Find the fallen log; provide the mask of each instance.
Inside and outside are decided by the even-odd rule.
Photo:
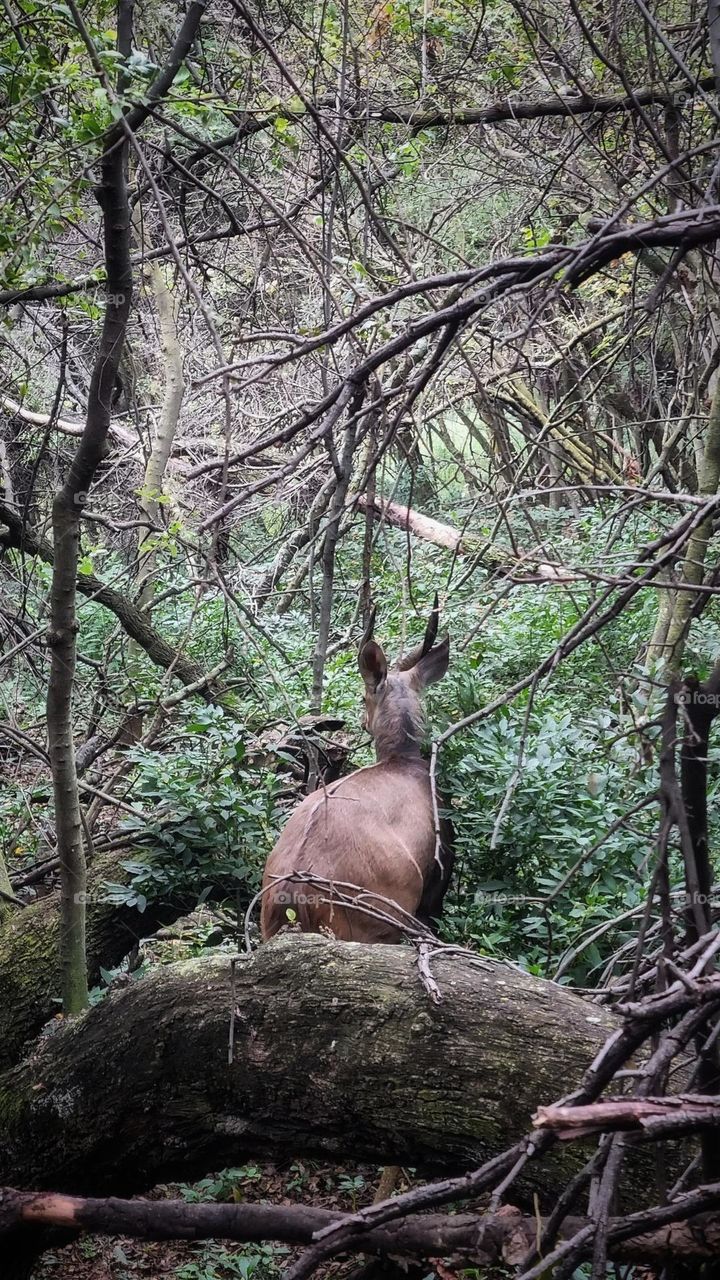
[[[274,1241],[294,1245],[311,1245],[315,1234],[342,1219],[337,1211],[306,1205],[242,1204],[201,1204],[162,1200],[82,1199],[56,1193],[26,1193],[0,1187],[0,1241],[14,1233],[22,1246],[21,1234],[47,1227],[148,1240],[181,1240],[224,1239],[248,1243]],[[411,1216],[367,1231],[354,1248],[368,1254],[440,1257],[452,1255],[456,1265],[490,1266],[497,1263],[516,1264],[532,1249],[547,1220],[525,1215],[515,1206],[505,1206],[497,1213],[427,1214]],[[649,1227],[664,1210],[609,1220],[610,1257],[618,1261],[655,1262],[678,1258],[712,1258],[720,1254],[720,1215],[707,1212],[707,1205],[720,1200],[720,1190],[700,1189],[670,1208],[688,1216],[662,1226]],[[563,1224],[559,1239],[566,1240],[597,1225],[571,1215]],[[586,1256],[591,1256],[593,1232],[588,1233]],[[626,1235],[633,1224],[638,1234]]]
[[[26,1061],[0,1077],[0,1184],[77,1193],[138,1192],[161,1181],[218,1168],[248,1155],[319,1154],[456,1172],[478,1165],[526,1133],[537,1107],[563,1094],[577,1081],[615,1025],[613,1017],[567,990],[501,965],[440,956],[431,967],[443,999],[434,1004],[423,984],[412,948],[340,943],[311,935],[285,935],[237,962],[233,998],[228,958],[192,961],[159,970],[118,992],[42,1041]],[[559,1145],[538,1168],[531,1161],[524,1187],[551,1199],[585,1158],[580,1144]],[[629,1160],[626,1189],[640,1203],[648,1189],[647,1165]],[[227,1064],[231,1002],[235,1002],[233,1062]]]
[[[59,433],[79,438],[83,434],[84,420],[70,420],[54,416],[49,413],[31,411],[18,402],[7,396],[0,396],[0,408],[12,417],[17,418],[30,425],[46,428],[50,426]],[[137,434],[126,430],[116,422],[112,420],[108,432],[126,449],[139,448],[140,441]]]
[[[370,510],[377,519],[404,530],[425,541],[450,551],[459,556],[472,555],[489,571],[520,581],[566,581],[574,577],[560,566],[543,561],[536,556],[517,556],[508,548],[499,547],[475,534],[460,531],[418,511],[378,496],[369,497],[364,494],[355,494],[354,501],[362,511]]]
[[[46,428],[52,426],[53,430],[63,435],[80,438],[84,432],[85,418],[71,419],[60,417],[53,418],[50,413],[33,411],[25,408],[21,403],[7,396],[0,396],[0,410],[30,425]],[[181,461],[176,455],[177,453],[218,452],[216,444],[204,437],[186,437],[173,441],[173,455],[168,462],[168,469],[184,473],[190,470],[191,463]],[[123,449],[136,452],[138,456],[142,457],[142,444],[137,432],[128,431],[114,418],[110,421],[109,434]]]

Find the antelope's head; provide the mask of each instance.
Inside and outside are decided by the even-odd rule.
[[[440,617],[437,592],[422,643],[389,669],[382,647],[372,638],[375,619],[374,607],[362,639],[358,657],[358,664],[364,683],[364,725],[375,741],[376,755],[379,762],[395,757],[419,757],[423,715],[420,695],[426,687],[440,680],[447,672],[449,660],[449,636],[435,644]]]

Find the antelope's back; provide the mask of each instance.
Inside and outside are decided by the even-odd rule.
[[[296,921],[304,932],[317,932],[326,928],[340,939],[369,942],[398,942],[400,934],[392,922],[399,917],[392,904],[415,917],[435,866],[435,838],[429,772],[425,761],[389,762],[365,768],[304,799],[291,816],[269,858],[264,872],[261,923],[262,938],[269,939],[290,921]],[[332,888],[323,882],[336,882],[340,892],[353,894],[339,885],[354,885],[369,894],[368,905],[384,913],[389,919],[378,920],[355,908],[344,908],[332,902]],[[283,878],[299,872],[322,883],[297,882]]]

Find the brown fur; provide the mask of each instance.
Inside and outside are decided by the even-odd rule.
[[[343,941],[399,942],[401,934],[391,923],[376,920],[360,911],[318,901],[329,896],[327,888],[281,879],[300,872],[352,885],[393,902],[410,915],[422,918],[438,913],[453,861],[447,842],[443,840],[442,870],[435,859],[435,835],[429,769],[420,752],[422,713],[419,692],[426,685],[441,677],[447,668],[449,642],[445,641],[431,650],[409,670],[389,674],[382,649],[371,640],[361,650],[360,667],[365,683],[365,720],[376,742],[377,764],[359,770],[304,799],[291,816],[269,858],[264,872],[261,923],[262,939],[268,939],[294,918],[304,931],[317,932],[324,928]],[[368,904],[398,919],[392,907],[371,898]]]

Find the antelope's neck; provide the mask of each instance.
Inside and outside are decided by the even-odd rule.
[[[398,698],[387,710],[380,723],[375,725],[375,745],[376,759],[378,763],[386,763],[392,761],[421,762],[422,719],[417,707],[410,699]]]

